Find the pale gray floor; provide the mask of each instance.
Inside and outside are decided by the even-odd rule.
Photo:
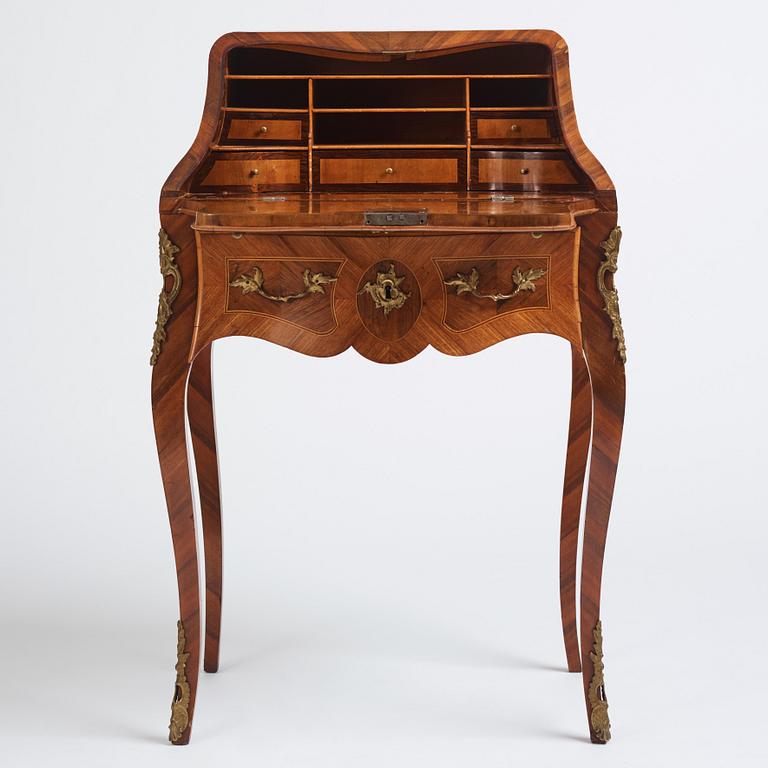
[[[615,738],[605,748],[588,744],[580,678],[565,671],[557,599],[557,521],[569,390],[563,377],[526,374],[535,360],[553,373],[570,365],[565,343],[533,336],[458,362],[429,353],[408,366],[377,368],[350,354],[335,361],[309,361],[257,342],[225,342],[216,357],[225,500],[225,606],[221,672],[202,676],[192,745],[181,750],[165,743],[175,656],[175,586],[169,537],[146,424],[133,461],[148,479],[111,488],[101,480],[78,510],[75,479],[41,527],[30,513],[14,518],[5,586],[0,744],[8,765],[136,766],[233,764],[244,757],[263,766],[506,766],[510,765],[761,766],[768,753],[762,740],[766,678],[763,662],[765,579],[757,511],[746,490],[673,457],[675,446],[662,440],[653,452],[642,446],[648,425],[630,420],[609,541],[603,611],[606,675]],[[420,419],[420,430],[373,440],[366,415],[389,397],[406,424]],[[495,421],[510,392],[510,434],[486,449],[474,439]],[[491,368],[504,364],[520,371],[511,385],[492,381]],[[418,381],[441,390],[415,404],[407,402]],[[333,390],[354,378],[366,394],[340,398]],[[55,471],[60,482],[80,464],[75,451]],[[485,398],[461,395],[475,379],[488,382]],[[477,428],[453,417],[471,402]],[[304,417],[317,402],[324,413],[309,430]],[[120,464],[101,466],[119,484]],[[28,487],[28,496],[50,498],[44,487]],[[294,436],[292,441],[267,440],[283,430]],[[251,419],[260,401],[275,405]],[[519,403],[550,403],[549,408],[519,408]],[[248,444],[256,430],[266,442]]]

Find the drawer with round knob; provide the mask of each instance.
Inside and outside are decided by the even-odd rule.
[[[302,191],[306,189],[307,177],[307,161],[305,152],[266,152],[260,153],[229,152],[213,154],[211,158],[199,171],[193,184],[193,191]]]
[[[342,154],[318,151],[313,158],[313,184],[315,188],[353,188],[370,189],[384,186],[398,188],[418,188],[461,189],[466,187],[466,156],[464,152],[436,151],[420,151],[416,153],[401,152],[349,151]]]
[[[267,146],[271,145],[306,146],[308,133],[307,116],[276,113],[228,113],[223,125],[219,142],[220,146]]]
[[[472,188],[477,189],[504,189],[556,191],[571,191],[576,188],[589,186],[589,181],[566,153],[551,151],[529,152],[477,151],[472,153],[471,170]]]
[[[534,139],[547,140],[551,138],[549,123],[545,118],[478,118],[473,138],[478,141],[507,141],[511,142]]]

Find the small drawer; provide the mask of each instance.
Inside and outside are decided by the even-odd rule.
[[[548,120],[544,118],[477,118],[475,138],[479,140],[510,141],[552,138]]]
[[[306,145],[307,139],[307,119],[300,116],[288,116],[277,113],[253,113],[231,113],[226,116],[219,144],[224,145],[267,145],[271,144]]]
[[[377,154],[369,152],[361,153],[349,152],[342,156],[317,152],[314,161],[314,180],[317,187],[361,187],[394,186],[449,189],[457,189],[464,185],[466,161],[463,153],[421,153],[417,155],[381,153]]]
[[[228,135],[228,139],[250,139],[262,141],[280,140],[297,141],[302,139],[302,122],[298,120],[254,120],[232,119]]]
[[[288,153],[271,152],[267,153],[231,153],[230,155],[218,154],[200,170],[193,188],[207,191],[219,188],[229,188],[233,190],[252,191],[262,190],[271,191],[302,191],[306,185],[306,156],[302,153]]]
[[[579,186],[588,186],[588,180],[565,153],[545,152],[489,152],[473,152],[472,163],[472,187],[478,189],[515,189],[528,190],[547,189],[551,190],[564,189],[572,189]]]
[[[550,277],[553,247],[556,241],[554,237],[546,247],[536,244],[535,249],[541,251],[541,255],[532,255],[532,249],[525,244],[520,255],[506,254],[491,258],[486,257],[470,259],[453,257],[434,260],[442,280],[445,296],[444,324],[453,331],[463,332],[482,324],[516,312],[550,308]]]

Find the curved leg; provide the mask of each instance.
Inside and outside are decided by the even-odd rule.
[[[156,441],[172,536],[178,585],[180,613],[175,684],[171,710],[170,740],[176,744],[188,744],[191,731],[199,672],[200,640],[200,598],[196,536],[185,425],[185,398],[189,365],[188,361],[193,331],[196,291],[196,260],[194,240],[186,216],[163,216],[164,229],[161,233],[161,269],[165,282],[160,299],[152,356],[152,407]]]
[[[220,487],[212,396],[211,367],[212,344],[198,354],[192,365],[187,396],[187,407],[200,497],[204,543],[206,595],[205,600],[205,629],[204,669],[207,673],[218,671],[222,593],[222,544]]]
[[[582,561],[580,611],[580,626],[583,682],[592,743],[605,743],[611,738],[603,671],[602,628],[600,617],[600,602],[603,559],[622,435],[625,403],[624,339],[618,309],[618,297],[613,289],[605,284],[606,271],[615,272],[620,232],[615,229],[615,214],[595,215],[583,231],[580,270],[580,291],[582,315],[583,342],[590,378],[594,409],[588,492],[585,516]]]
[[[592,416],[592,396],[587,367],[582,350],[572,345],[572,393],[567,454],[566,460],[560,534],[560,600],[563,635],[569,672],[580,672],[581,666],[576,617],[576,573],[579,529],[582,494],[589,447]]]
[[[188,744],[195,701],[199,663],[200,627],[200,603],[196,538],[186,441],[184,403],[188,366],[179,366],[168,372],[163,371],[162,358],[153,371],[152,398],[156,440],[172,535],[178,583],[180,614],[176,688],[172,712],[171,740],[178,744]]]

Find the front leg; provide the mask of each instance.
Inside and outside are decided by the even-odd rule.
[[[192,365],[187,396],[187,406],[200,500],[204,544],[205,566],[205,633],[204,668],[206,672],[217,672],[219,664],[219,648],[221,625],[222,585],[222,539],[220,485],[215,428],[212,386],[212,342],[198,353]]]
[[[582,496],[590,439],[592,420],[592,395],[588,371],[582,350],[572,344],[572,396],[562,504],[560,535],[560,595],[562,627],[569,672],[580,672],[581,668],[576,615],[576,577],[578,542]]]
[[[622,436],[625,402],[625,377],[624,364],[626,357],[621,319],[618,313],[618,296],[613,287],[610,273],[615,272],[620,230],[615,228],[615,215],[601,213],[591,218],[583,230],[579,278],[584,348],[590,376],[594,410],[590,467],[582,555],[581,598],[581,646],[583,682],[592,743],[606,743],[610,738],[610,725],[603,670],[602,625],[600,618],[601,583],[604,553]]]
[[[152,407],[157,447],[174,548],[180,608],[178,627],[176,671],[171,711],[170,740],[175,744],[187,744],[190,737],[197,688],[200,648],[200,601],[196,536],[185,426],[185,399],[194,321],[196,294],[196,257],[194,240],[186,218],[181,216],[164,216],[160,235],[161,251],[161,267],[164,283],[160,296],[157,322],[152,348]]]

